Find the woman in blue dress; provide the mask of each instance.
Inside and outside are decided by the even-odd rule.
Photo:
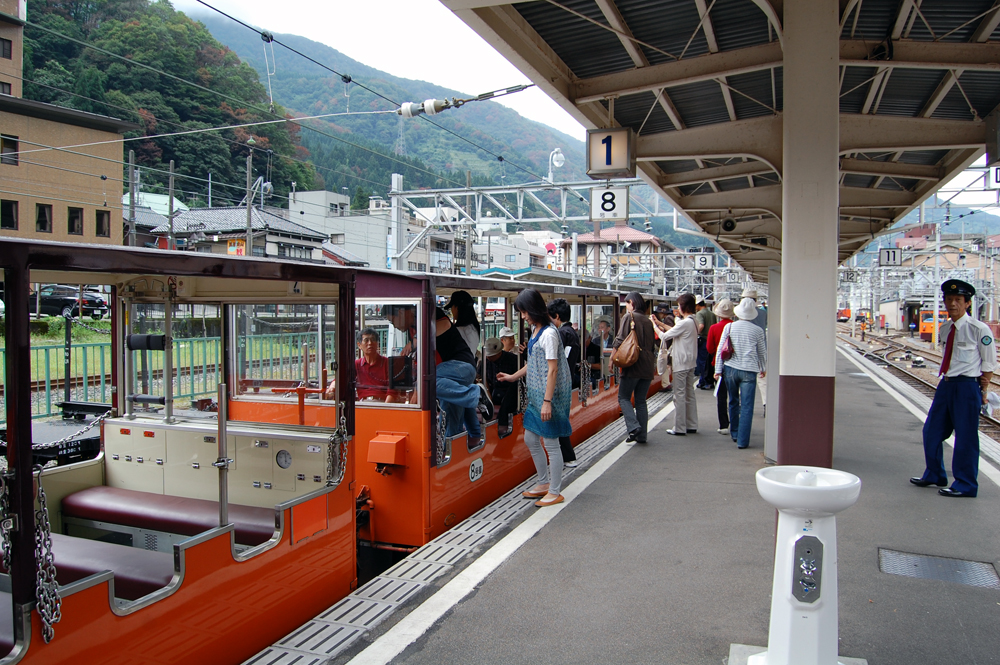
[[[572,430],[569,419],[572,389],[570,371],[560,337],[548,314],[546,305],[541,295],[533,289],[524,289],[516,299],[513,306],[532,327],[532,334],[527,345],[527,363],[514,374],[498,373],[497,378],[503,381],[516,381],[526,376],[528,401],[523,420],[525,442],[536,466],[538,481],[533,488],[523,493],[526,498],[537,498],[535,505],[541,507],[561,503],[565,498],[560,494],[563,465],[563,460],[558,437],[571,435]]]

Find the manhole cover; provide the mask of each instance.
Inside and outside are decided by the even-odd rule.
[[[916,578],[938,580],[988,588],[1000,588],[1000,578],[992,564],[951,558],[922,555],[879,548],[879,567],[882,572]]]

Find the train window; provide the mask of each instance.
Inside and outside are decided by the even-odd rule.
[[[357,381],[356,388],[357,403],[366,405],[380,403],[418,406],[418,380],[420,364],[416,339],[419,328],[419,307],[415,301],[372,301],[359,299],[356,308],[357,342],[354,356]]]
[[[332,380],[336,345],[336,305],[271,303],[261,304],[231,305],[231,318],[233,366],[236,375],[234,397],[249,396],[287,401],[298,401],[300,392],[306,401],[332,400],[336,397]]]
[[[171,310],[172,366],[173,381],[172,390],[174,413],[204,411],[210,410],[218,389],[221,363],[220,346],[220,308],[216,304],[174,304]],[[136,350],[132,365],[136,393],[159,397],[164,395],[164,373],[166,358],[162,351]],[[166,333],[165,305],[161,303],[135,303],[131,330],[133,334],[161,335]],[[162,406],[136,404],[135,411],[162,411]]]

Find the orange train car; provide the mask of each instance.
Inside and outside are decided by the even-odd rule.
[[[355,587],[357,577],[353,434],[353,394],[325,394],[322,383],[338,376],[348,385],[352,363],[337,363],[338,354],[353,354],[354,270],[320,265],[174,252],[2,240],[0,246],[6,301],[6,438],[8,467],[2,486],[3,573],[0,577],[0,646],[6,663],[213,663],[242,661],[310,619]],[[34,472],[30,389],[39,354],[31,354],[27,302],[30,283],[108,284],[113,286],[111,363],[115,389],[110,410],[102,424],[102,449],[96,458]],[[42,557],[35,557],[36,532],[42,535]]]
[[[537,288],[546,299],[563,297],[583,315],[582,338],[587,340],[597,314],[618,309],[618,294],[603,290],[426,274],[394,274],[361,271],[357,282],[357,325],[381,331],[382,350],[397,368],[408,345],[416,344],[416,353],[411,360],[413,377],[400,377],[396,398],[387,403],[381,399],[360,399],[356,404],[355,468],[358,502],[368,522],[360,524],[359,541],[364,545],[403,552],[419,547],[471,515],[535,473],[531,457],[523,442],[522,415],[514,414],[512,433],[501,438],[497,420],[484,424],[482,444],[470,449],[467,434],[445,438],[436,428],[434,389],[434,308],[458,289],[483,300],[502,298],[506,324],[520,331],[520,339],[528,339],[511,305],[521,288]],[[575,446],[620,416],[615,379],[609,376],[599,381],[597,390],[574,391],[571,415]],[[406,308],[413,327],[410,331],[396,329],[386,312]],[[488,309],[497,312],[501,306],[494,299]]]
[[[920,314],[919,333],[920,338],[925,341],[931,341],[933,337],[935,327],[934,322],[934,314],[933,310],[921,310]],[[941,324],[948,320],[948,314],[943,306],[939,309],[937,326],[939,328]]]

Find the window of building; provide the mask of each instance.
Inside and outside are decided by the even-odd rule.
[[[515,256],[517,255],[506,255],[505,258],[505,262],[510,263],[512,263],[516,262],[517,257]]]
[[[266,256],[266,248],[263,246],[256,245],[252,247],[252,256],[262,257]]]
[[[0,38],[0,57],[7,59],[12,59],[13,49],[13,45],[11,40]]]
[[[346,234],[330,234],[330,242],[333,244],[342,245],[346,244]]]
[[[0,138],[0,164],[18,166],[18,158],[19,146],[18,137],[3,135]]]
[[[103,210],[96,211],[95,234],[98,237],[110,237],[110,212]]]
[[[418,263],[418,271],[422,272],[426,272],[428,266],[424,263]]]
[[[446,242],[438,241],[434,241],[434,248],[436,251],[447,252],[449,251],[449,244]]]
[[[67,218],[68,222],[68,229],[67,231],[69,235],[83,235],[83,209],[71,207],[68,210],[68,214]]]
[[[2,200],[0,203],[0,229],[11,230],[18,230],[18,202],[11,200]]]
[[[0,94],[8,95],[12,94],[11,84],[4,82],[0,82]]]
[[[45,204],[36,204],[36,232],[43,233],[52,233],[52,206]]]
[[[409,260],[408,265],[408,270],[411,271],[417,271],[417,263]]]

